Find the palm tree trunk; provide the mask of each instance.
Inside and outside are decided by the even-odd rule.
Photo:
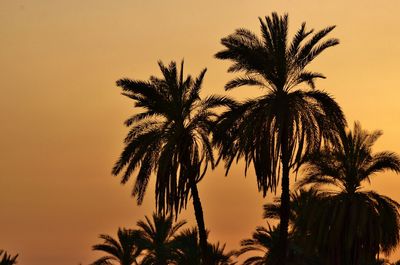
[[[195,215],[199,232],[199,237],[200,245],[202,256],[203,261],[202,264],[206,265],[210,265],[208,261],[209,261],[207,242],[207,232],[206,232],[204,219],[202,207],[198,192],[197,185],[193,177],[190,177],[190,185],[193,203]]]
[[[287,121],[286,117],[284,117],[281,135],[282,169],[282,188],[281,197],[280,220],[280,231],[281,251],[280,256],[281,265],[286,265],[287,256],[288,250],[288,232],[290,209],[290,205],[289,174],[289,161],[288,138],[288,128]]]

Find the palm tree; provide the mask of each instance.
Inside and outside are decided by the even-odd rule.
[[[364,181],[370,182],[371,175],[388,170],[400,173],[400,157],[396,154],[388,151],[373,153],[372,146],[381,135],[380,130],[370,133],[362,129],[359,123],[355,123],[353,131],[342,132],[340,141],[335,145],[323,149],[310,155],[306,160],[305,167],[305,178],[300,181],[298,185],[303,186],[311,184],[314,189],[324,186],[335,188],[324,192],[325,202],[320,203],[321,211],[314,217],[318,219],[311,227],[315,227],[316,244],[320,246],[321,252],[325,252],[328,261],[333,262],[337,261],[343,264],[364,264],[375,260],[380,251],[389,254],[399,244],[400,218],[399,210],[400,204],[388,197],[372,191],[362,190]]]
[[[137,259],[142,251],[137,245],[138,234],[135,230],[123,229],[119,228],[117,234],[118,238],[117,240],[110,236],[102,233],[99,237],[105,241],[101,244],[93,245],[92,250],[102,251],[108,254],[100,258],[90,265],[108,265],[115,264],[112,262],[116,262],[121,265],[138,265]]]
[[[202,262],[202,256],[199,250],[199,246],[198,233],[196,227],[191,229],[185,229],[175,238],[174,243],[176,253],[175,254],[175,265],[198,265],[207,264]],[[232,265],[237,264],[232,260],[234,253],[233,251],[226,253],[225,250],[225,245],[221,245],[218,241],[216,244],[208,244],[209,262],[207,265]]]
[[[234,265],[237,263],[233,261],[233,257],[236,252],[235,251],[225,252],[225,244],[221,245],[220,242],[218,242],[214,244],[209,244],[210,254],[211,258],[210,259],[210,264],[213,265]]]
[[[288,44],[288,15],[280,16],[275,12],[269,17],[260,20],[262,36],[260,38],[247,29],[238,29],[232,34],[222,39],[221,43],[227,48],[214,55],[219,59],[230,60],[234,62],[227,72],[242,72],[243,75],[232,80],[225,85],[226,91],[241,86],[260,86],[266,94],[258,98],[246,100],[243,104],[232,105],[229,110],[221,115],[219,123],[219,131],[215,135],[215,142],[220,151],[221,157],[226,161],[227,173],[234,160],[244,157],[246,164],[246,171],[249,164],[253,163],[256,174],[258,187],[265,197],[268,190],[275,191],[281,177],[282,192],[281,197],[282,204],[280,225],[282,250],[281,259],[284,265],[287,248],[288,226],[290,205],[289,198],[289,173],[292,169],[296,170],[303,155],[319,147],[321,143],[321,139],[334,140],[337,127],[343,127],[345,123],[341,109],[333,99],[326,93],[315,89],[315,79],[324,78],[323,74],[307,71],[306,67],[324,50],[340,43],[337,39],[322,40],[333,30],[334,26],[326,28],[313,34],[313,30],[307,30],[304,22],[295,35],[292,41]],[[298,85],[305,84],[310,86],[311,90],[301,90]]]
[[[117,85],[122,87],[124,95],[134,100],[136,107],[140,107],[143,111],[130,117],[124,124],[132,127],[125,140],[125,147],[119,159],[115,164],[112,172],[115,176],[125,169],[121,182],[126,183],[135,169],[138,169],[132,195],[137,197],[138,205],[142,202],[152,171],[156,174],[156,186],[155,191],[157,212],[174,212],[176,217],[182,208],[186,207],[187,201],[190,193],[192,199],[197,223],[199,230],[200,244],[205,260],[207,255],[207,238],[202,207],[198,191],[197,184],[204,176],[208,167],[214,168],[214,158],[209,136],[214,127],[214,122],[216,115],[213,108],[228,104],[232,101],[223,97],[211,96],[204,99],[199,98],[202,82],[207,69],[204,69],[194,81],[191,76],[183,77],[183,60],[179,74],[175,62],[171,62],[167,68],[161,61],[159,66],[164,78],[150,77],[150,81],[142,81],[123,79],[117,81]]]
[[[17,260],[18,254],[12,257],[11,254],[9,254],[5,251],[4,250],[0,250],[0,265],[10,265],[17,264]]]
[[[321,206],[324,200],[323,193],[315,189],[300,189],[290,193],[290,203],[291,205],[289,219],[289,234],[291,234],[292,241],[301,247],[305,255],[309,257],[313,256],[318,258],[320,255],[315,246],[311,244],[310,236],[311,231],[315,232],[312,228],[318,221],[318,214],[322,207]],[[275,198],[273,203],[264,204],[264,218],[276,220],[280,218],[281,201],[279,197]]]
[[[251,256],[244,261],[243,265],[267,265],[270,259],[269,256],[269,249],[276,249],[280,247],[276,245],[279,244],[278,239],[279,238],[278,233],[274,232],[275,231],[269,224],[267,228],[260,226],[256,228],[256,230],[253,234],[251,239],[246,239],[241,241],[241,245],[242,247],[237,253],[238,256],[242,255],[246,253],[257,251],[262,255],[256,256]]]
[[[175,238],[174,243],[174,247],[175,251],[174,258],[176,265],[201,265],[201,251],[199,250],[198,237],[198,233],[196,228],[192,228],[190,229],[185,229]]]
[[[268,227],[259,226],[253,234],[251,239],[246,239],[241,241],[242,248],[235,254],[239,256],[245,254],[253,253],[255,252],[260,254],[258,255],[251,255],[244,261],[243,265],[277,265],[281,264],[280,251],[281,253],[280,246],[281,248],[279,227],[268,225]],[[294,233],[289,233],[288,253],[286,263],[292,265],[319,265],[318,257],[316,257],[305,252],[298,240],[294,237]]]
[[[144,251],[144,256],[141,265],[164,265],[173,263],[174,257],[174,239],[177,232],[187,222],[183,221],[175,223],[172,216],[167,216],[160,214],[153,214],[152,221],[145,215],[145,221],[138,221],[137,225],[139,228],[139,235],[138,244]]]

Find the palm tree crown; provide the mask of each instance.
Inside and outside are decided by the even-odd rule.
[[[247,85],[261,87],[265,93],[262,97],[247,100],[241,104],[232,105],[229,110],[221,115],[218,125],[219,130],[215,133],[215,142],[220,151],[221,157],[226,161],[227,173],[234,160],[243,157],[246,163],[246,169],[253,162],[256,174],[258,187],[265,197],[268,190],[276,191],[277,186],[282,172],[281,219],[282,264],[285,264],[285,258],[287,250],[288,223],[289,219],[289,173],[290,169],[298,169],[302,156],[318,148],[322,139],[329,141],[334,141],[338,131],[345,123],[342,111],[335,101],[326,93],[315,89],[315,79],[324,78],[323,74],[307,71],[306,67],[324,50],[340,43],[337,39],[322,40],[335,28],[331,26],[313,34],[313,30],[306,30],[304,22],[289,44],[288,39],[288,15],[280,17],[275,12],[269,17],[260,20],[262,37],[260,38],[250,31],[245,29],[240,29],[220,41],[227,48],[216,54],[216,58],[232,60],[233,64],[227,72],[240,72],[244,74],[226,83],[226,90]],[[312,90],[302,90],[298,87],[304,83],[310,86]]]
[[[336,188],[328,192],[322,192],[325,200],[320,202],[320,210],[314,212],[314,225],[308,226],[317,229],[313,234],[318,234],[315,243],[326,252],[327,259],[335,261],[334,257],[340,258],[339,262],[355,264],[363,264],[375,259],[375,255],[382,251],[388,254],[399,244],[400,217],[399,210],[400,204],[386,196],[370,191],[362,190],[362,182],[369,182],[372,175],[387,170],[391,170],[400,173],[400,157],[396,154],[388,151],[372,153],[372,146],[382,133],[378,131],[370,133],[362,129],[359,123],[355,123],[353,131],[342,132],[340,141],[334,146],[325,148],[312,154],[307,158],[305,166],[305,178],[299,182],[299,186],[312,184],[314,189],[327,185]]]
[[[199,242],[198,232],[196,228],[192,228],[183,230],[174,240],[175,254],[175,265],[200,265],[204,264],[200,249]],[[216,244],[208,244],[209,254],[209,260],[207,265],[232,265],[236,264],[233,260],[234,251],[229,252],[225,253],[225,245],[221,245],[218,241]]]
[[[144,257],[140,265],[161,265],[170,264],[174,259],[174,241],[178,231],[187,222],[183,221],[175,223],[172,216],[169,216],[153,214],[152,221],[146,216],[145,217],[146,221],[140,221],[136,224],[139,228],[138,244],[144,251]]]
[[[241,104],[234,105],[231,109],[223,114],[220,119],[221,137],[216,139],[222,155],[227,161],[228,169],[236,156],[245,158],[247,167],[253,161],[256,170],[259,187],[265,193],[270,188],[276,189],[278,176],[279,160],[283,152],[288,151],[288,157],[291,167],[295,166],[304,151],[313,150],[319,146],[321,135],[330,140],[335,137],[331,127],[336,128],[344,125],[343,115],[341,109],[327,93],[316,90],[304,91],[296,88],[301,84],[305,83],[315,89],[314,80],[318,78],[325,78],[322,74],[306,71],[306,66],[311,62],[324,50],[339,43],[337,39],[322,40],[327,34],[333,30],[334,26],[326,28],[314,34],[312,30],[307,31],[304,22],[289,45],[287,40],[288,30],[288,16],[279,17],[275,12],[271,17],[266,17],[264,22],[260,17],[262,37],[261,39],[249,30],[239,29],[233,34],[221,40],[226,49],[216,54],[217,59],[230,59],[233,63],[227,72],[244,72],[243,76],[233,79],[225,85],[226,90],[245,85],[258,86],[264,89],[265,95],[255,99],[248,100]],[[286,150],[282,150],[281,142],[284,124],[287,129],[288,140]],[[226,130],[230,138],[221,133]]]
[[[327,184],[336,186],[341,192],[354,193],[362,188],[362,183],[366,181],[370,183],[370,177],[375,174],[384,171],[391,170],[399,174],[400,170],[400,158],[396,153],[387,151],[372,154],[372,146],[382,134],[381,130],[370,133],[362,129],[359,123],[355,122],[353,131],[343,132],[339,142],[335,145],[331,147],[327,147],[309,156],[306,161],[305,174],[305,178],[297,184],[302,185],[313,184],[318,185]]]
[[[99,237],[105,241],[101,244],[93,245],[92,249],[98,251],[102,251],[108,254],[100,258],[91,264],[94,265],[110,265],[117,261],[121,265],[138,265],[137,259],[141,252],[141,249],[137,247],[137,232],[133,230],[125,229],[118,229],[118,240],[117,240],[110,236],[102,233]]]
[[[121,183],[126,183],[135,169],[139,168],[132,194],[137,197],[138,203],[141,203],[151,174],[154,170],[157,176],[156,181],[156,204],[159,210],[174,210],[178,211],[186,204],[188,193],[189,180],[192,176],[196,182],[200,181],[208,164],[214,167],[214,158],[208,136],[211,131],[215,114],[211,109],[224,104],[229,100],[221,97],[212,96],[202,100],[199,95],[206,68],[201,72],[198,78],[193,80],[191,76],[183,78],[183,63],[179,74],[175,62],[171,62],[168,68],[159,61],[159,66],[163,74],[163,79],[152,76],[149,81],[139,81],[127,79],[118,80],[117,85],[123,88],[123,95],[135,100],[135,107],[141,107],[144,111],[130,117],[125,124],[132,127],[125,140],[126,146],[112,171],[116,176],[125,168]],[[204,170],[199,170],[203,162],[205,166]]]

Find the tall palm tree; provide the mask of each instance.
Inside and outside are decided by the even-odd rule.
[[[142,108],[142,112],[134,115],[127,120],[125,124],[132,127],[125,140],[125,147],[120,157],[113,168],[112,172],[115,176],[125,169],[121,182],[126,183],[135,169],[138,169],[132,195],[137,197],[139,205],[142,201],[152,172],[156,173],[156,205],[158,212],[174,212],[176,217],[181,209],[185,207],[190,193],[193,202],[194,210],[199,232],[201,249],[206,260],[207,253],[207,235],[204,220],[203,211],[198,191],[197,184],[204,176],[208,167],[214,168],[214,158],[209,136],[214,127],[214,122],[216,115],[213,108],[228,104],[232,101],[223,97],[211,96],[204,99],[200,97],[201,86],[206,70],[201,71],[200,75],[194,80],[191,76],[183,77],[183,60],[179,73],[175,62],[171,62],[167,67],[160,61],[159,66],[163,76],[162,78],[152,76],[149,81],[143,81],[123,79],[117,81],[117,85],[122,87],[124,95],[134,100],[136,107]]]
[[[117,240],[110,236],[102,233],[99,237],[105,242],[95,245],[91,248],[96,251],[102,251],[108,254],[100,258],[90,265],[108,265],[115,264],[112,262],[117,262],[117,264],[124,265],[138,265],[137,259],[142,251],[137,244],[138,233],[134,230],[124,229],[119,228],[117,234],[118,238]]]
[[[253,99],[246,100],[243,104],[232,105],[228,111],[222,114],[219,124],[219,130],[216,134],[216,143],[225,162],[228,171],[234,159],[244,157],[247,166],[253,162],[256,174],[258,186],[265,196],[268,190],[275,191],[281,177],[282,192],[281,199],[282,203],[280,224],[282,243],[281,261],[284,265],[287,248],[288,226],[290,204],[289,199],[289,173],[291,169],[296,169],[303,154],[320,147],[321,139],[334,140],[337,127],[342,127],[345,123],[341,109],[333,99],[326,93],[315,89],[315,78],[325,78],[322,74],[306,70],[307,66],[324,50],[340,43],[337,39],[322,40],[334,29],[333,25],[313,34],[313,30],[307,30],[304,22],[289,44],[288,39],[288,15],[280,16],[275,12],[270,17],[260,18],[262,38],[247,29],[239,29],[221,40],[226,49],[219,52],[215,55],[218,59],[229,60],[234,62],[227,72],[242,72],[243,75],[232,80],[225,85],[226,91],[241,86],[258,86],[265,92],[263,96]],[[309,85],[312,90],[302,90],[298,87],[303,84]]]
[[[9,255],[6,251],[0,249],[0,265],[12,265],[17,264],[17,260],[18,254],[12,257],[10,253]]]
[[[373,153],[372,146],[381,135],[380,130],[370,133],[362,129],[359,123],[355,123],[353,131],[342,132],[340,141],[331,147],[327,147],[310,155],[306,160],[305,167],[305,178],[298,183],[299,187],[311,184],[316,189],[322,186],[335,187],[329,191],[324,192],[325,202],[319,203],[322,210],[314,217],[318,219],[311,227],[315,227],[316,243],[325,253],[329,262],[340,262],[344,264],[363,264],[375,260],[380,251],[389,254],[400,242],[400,217],[399,210],[400,204],[388,197],[372,191],[362,190],[364,182],[369,182],[372,175],[388,170],[400,173],[400,157],[396,154],[388,151]]]
[[[172,215],[167,216],[160,214],[153,214],[152,221],[145,215],[145,221],[138,221],[137,225],[139,228],[139,235],[138,244],[144,251],[144,256],[141,262],[141,265],[165,265],[173,263],[174,257],[174,239],[177,235],[178,230],[187,223],[184,221],[180,221],[175,224]]]

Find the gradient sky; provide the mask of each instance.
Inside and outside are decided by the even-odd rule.
[[[328,78],[317,83],[317,87],[331,93],[342,107],[350,124],[356,119],[368,130],[382,129],[384,134],[375,146],[375,151],[388,150],[400,153],[400,75],[400,1],[394,0],[279,1],[207,0],[200,1],[122,0],[113,1],[99,0],[0,0],[0,247],[12,253],[20,253],[19,265],[88,264],[99,255],[90,250],[100,233],[115,234],[118,227],[134,227],[136,222],[154,210],[154,190],[151,182],[143,206],[138,207],[130,195],[131,184],[121,187],[119,179],[111,176],[110,171],[122,148],[122,140],[128,130],[121,124],[132,112],[132,102],[120,95],[120,90],[115,85],[116,80],[123,77],[146,79],[151,75],[160,75],[156,61],[185,60],[186,73],[197,75],[204,66],[208,68],[203,87],[204,96],[212,93],[225,94],[223,86],[233,76],[225,73],[229,63],[215,60],[212,55],[221,50],[220,39],[241,26],[259,33],[258,17],[268,15],[274,11],[289,13],[290,31],[292,35],[304,20],[310,28],[320,29],[329,25],[338,25],[330,36],[340,38],[341,44],[324,52],[309,69],[324,73]],[[249,236],[256,226],[266,223],[262,220],[262,205],[267,201],[257,192],[254,174],[243,177],[242,166],[235,166],[228,178],[224,177],[222,168],[209,172],[199,187],[205,213],[206,226],[211,230],[210,239],[227,243],[227,249],[238,248],[240,240]],[[399,201],[400,176],[385,172],[372,178],[372,188]],[[240,89],[226,93],[239,99],[256,95],[258,89]],[[188,209],[181,216],[194,225],[192,206],[188,203]],[[391,259],[400,259],[400,254],[393,254]]]

